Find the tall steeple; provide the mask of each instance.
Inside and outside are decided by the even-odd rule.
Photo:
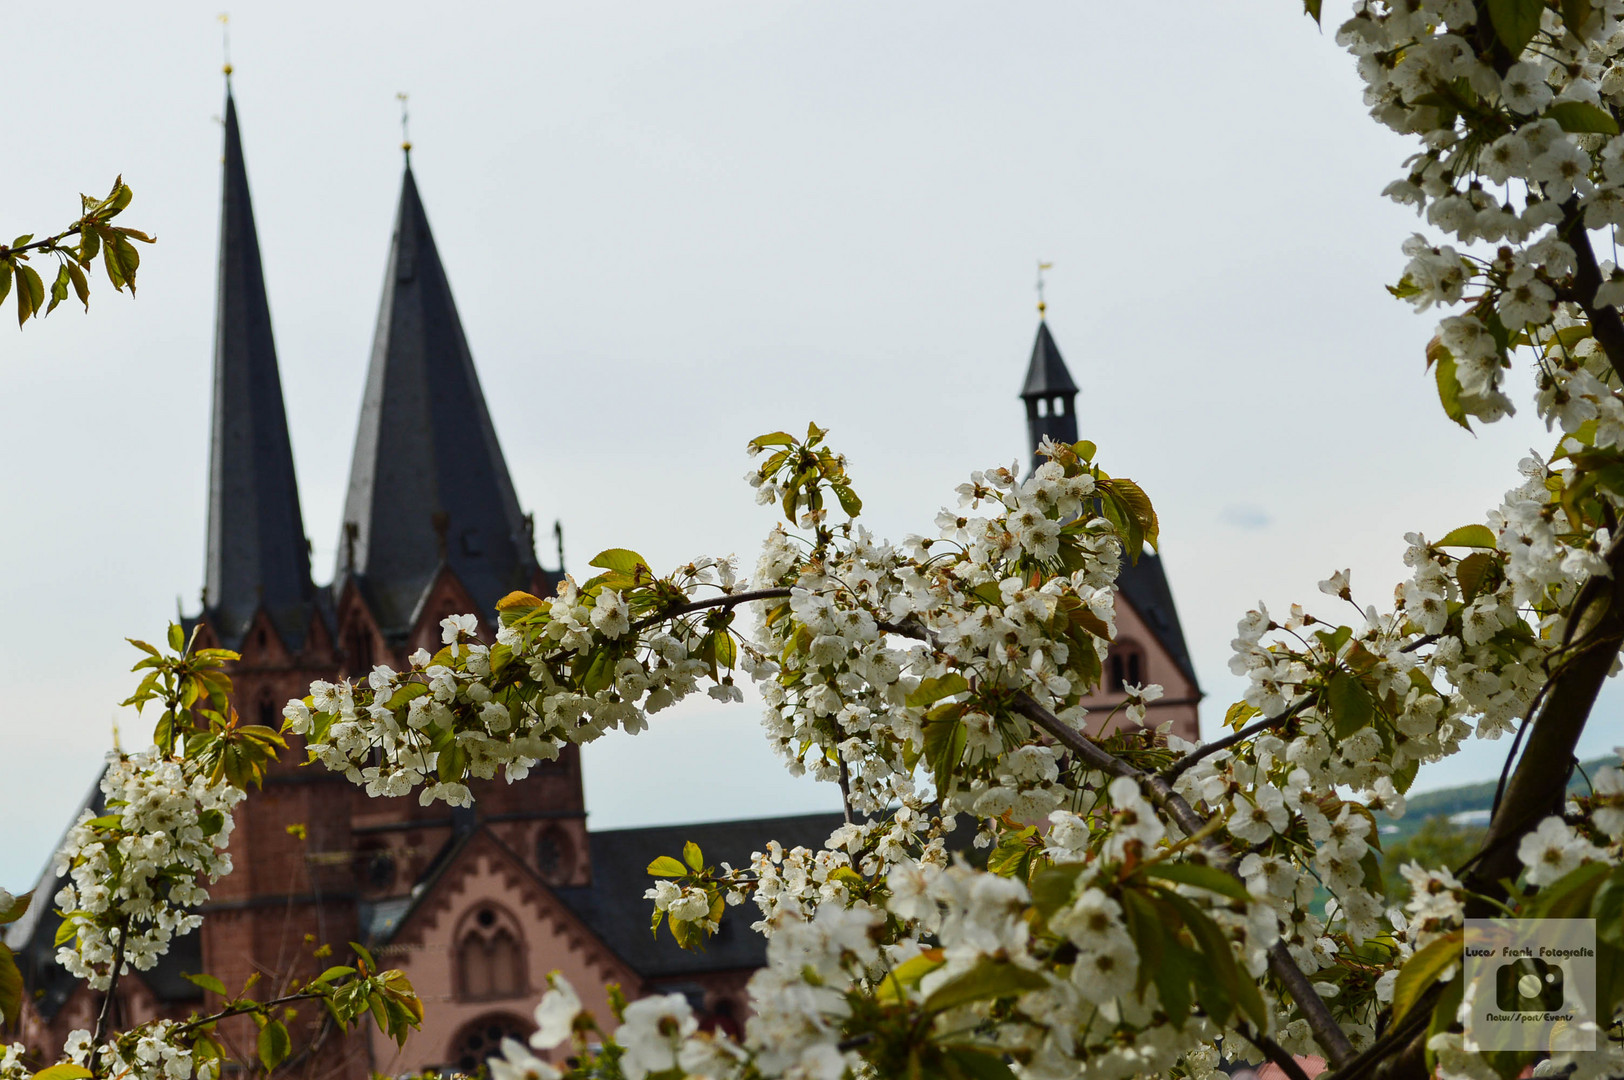
[[[262,606],[291,648],[302,642],[312,595],[308,546],[303,525],[261,261],[234,100],[227,82],[220,242],[204,610],[225,644],[237,644]]]
[[[521,512],[412,172],[408,155],[361,415],[339,546],[337,583],[354,574],[384,635],[397,637],[409,631],[441,567],[450,568],[488,619],[498,599],[513,589],[532,588],[537,569],[529,519]]]

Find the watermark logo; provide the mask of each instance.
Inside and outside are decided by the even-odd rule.
[[[1466,1049],[1478,1051],[1523,1050],[1550,1051],[1594,1051],[1598,1027],[1595,1016],[1596,948],[1594,919],[1517,920],[1516,919],[1466,920],[1463,965],[1464,992],[1463,1007]]]

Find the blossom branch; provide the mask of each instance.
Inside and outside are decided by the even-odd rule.
[[[1014,697],[1014,710],[1053,736],[1091,767],[1111,775],[1135,778],[1145,789],[1148,797],[1189,836],[1201,832],[1205,823],[1164,777],[1144,773],[1101,748],[1023,691]],[[1333,1067],[1338,1067],[1354,1058],[1354,1049],[1329,1009],[1279,939],[1268,950],[1269,967],[1291,995]],[[1244,882],[1237,871],[1234,857],[1224,846],[1209,840],[1203,845],[1225,873]]]
[[[1171,765],[1159,775],[1169,783],[1175,782],[1183,773],[1205,758],[1251,738],[1259,733],[1282,725],[1294,718],[1306,707],[1310,699],[1306,699],[1276,717],[1262,719],[1223,738],[1202,745]]]

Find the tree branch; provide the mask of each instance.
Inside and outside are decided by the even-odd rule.
[[[788,587],[754,590],[691,601],[648,616],[631,625],[629,632],[635,633],[657,623],[702,610],[730,608],[742,604],[760,600],[788,598],[792,592]]]
[[[1282,725],[1299,714],[1307,704],[1307,699],[1278,716],[1260,720],[1225,737],[1202,745],[1171,765],[1159,775],[1171,784],[1188,769],[1204,758],[1244,741],[1266,730]]]

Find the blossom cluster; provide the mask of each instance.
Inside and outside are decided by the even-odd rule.
[[[152,750],[137,754],[111,754],[100,784],[106,812],[83,811],[56,856],[56,873],[70,877],[54,899],[74,940],[58,949],[57,962],[96,989],[106,989],[118,971],[152,969],[173,938],[192,932],[203,921],[195,910],[209,898],[206,886],[231,871],[231,857],[225,849],[233,828],[232,808],[245,796],[241,789]]]

